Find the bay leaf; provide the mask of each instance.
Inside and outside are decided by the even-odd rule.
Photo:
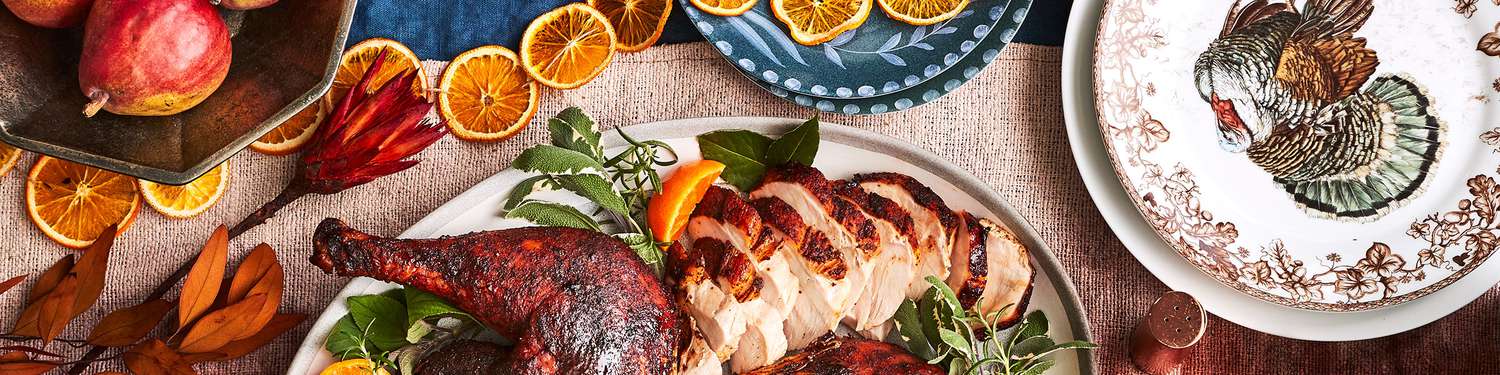
[[[251,327],[247,324],[253,319],[267,300],[266,296],[262,294],[254,294],[237,303],[232,304],[222,309],[210,312],[194,323],[178,345],[177,350],[183,353],[201,353],[214,351],[224,346],[246,331],[254,331],[260,327]]]
[[[211,307],[219,292],[223,279],[227,260],[228,242],[227,231],[224,226],[219,226],[210,237],[197,257],[182,287],[178,310],[178,330],[188,326],[190,322],[202,315]]]
[[[27,276],[23,274],[4,281],[0,283],[0,294],[3,294],[15,286],[24,281]]]
[[[173,306],[173,302],[157,299],[109,313],[94,326],[87,339],[90,344],[108,347],[122,347],[131,345],[143,338],[154,329]]]
[[[772,142],[771,139],[761,134],[746,130],[722,130],[701,134],[696,137],[703,159],[722,162],[726,167],[719,177],[743,191],[749,191],[759,184],[767,169],[766,158],[767,150]]]
[[[815,116],[771,143],[768,147],[766,155],[766,165],[773,167],[781,166],[794,163],[806,166],[811,166],[816,158],[820,142],[819,123],[819,118]]]

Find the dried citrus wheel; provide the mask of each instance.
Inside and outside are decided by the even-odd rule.
[[[699,9],[710,14],[721,16],[738,16],[744,13],[753,7],[759,0],[691,0],[692,4]]]
[[[776,17],[788,26],[793,39],[804,45],[815,45],[832,40],[840,34],[860,26],[866,19],[872,7],[872,0],[771,0],[771,8]]]
[[[968,4],[970,0],[875,0],[890,18],[913,25],[930,25],[950,19],[960,13]]]
[[[134,220],[141,206],[141,200],[135,179],[122,175],[44,156],[38,159],[31,169],[25,191],[26,208],[30,219],[46,236],[66,247],[80,249],[89,246],[110,225],[119,224],[119,232],[123,233]]]
[[[533,20],[523,35],[520,54],[523,66],[531,77],[544,85],[559,89],[569,89],[578,87],[590,81],[601,73],[611,61],[616,49],[616,33],[603,14],[587,4],[573,3],[553,10]]]
[[[358,359],[350,359],[335,363],[321,371],[319,375],[389,375],[389,372],[383,368],[377,368],[372,360],[360,358]]]
[[[143,180],[139,181],[139,188],[146,203],[154,209],[165,216],[177,219],[191,218],[205,211],[216,203],[227,189],[229,180],[228,167],[228,161],[183,186],[164,185]]]
[[[10,170],[15,166],[21,154],[20,150],[6,144],[0,143],[0,177],[7,175]]]
[[[617,49],[622,52],[634,52],[644,50],[654,44],[661,37],[667,20],[672,10],[673,0],[588,0],[589,5],[600,11],[608,20],[615,31],[618,38]]]
[[[332,85],[327,95],[331,104],[335,104],[345,96],[350,88],[358,82],[382,51],[389,51],[382,69],[373,79],[369,90],[377,89],[386,82],[409,70],[415,70],[418,76],[413,85],[413,91],[426,98],[427,84],[421,62],[412,51],[398,42],[383,38],[368,39],[348,48],[344,54]]]
[[[318,125],[322,122],[329,110],[327,98],[318,100],[289,118],[276,128],[261,137],[249,146],[251,150],[269,155],[288,155],[298,151],[310,140]]]
[[[539,102],[537,85],[520,66],[517,56],[507,48],[492,45],[479,47],[461,54],[450,63],[439,80],[438,112],[445,120],[453,135],[463,140],[491,142],[504,140],[524,129],[538,109]]]
[[[726,165],[712,160],[702,160],[695,163],[681,167],[663,182],[661,191],[649,200],[647,210],[647,222],[657,242],[668,242],[676,239],[685,227],[693,210],[702,199],[707,190],[724,170]]]

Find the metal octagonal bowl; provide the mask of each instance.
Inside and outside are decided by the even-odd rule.
[[[184,184],[209,171],[323,95],[331,84],[345,43],[356,0],[282,0],[268,8],[242,12],[222,12],[232,32],[233,52],[229,75],[215,93],[199,105],[178,115],[155,117],[123,116],[102,112],[90,119],[80,113],[87,100],[79,89],[77,68],[82,32],[80,28],[61,30],[41,29],[25,23],[7,11],[0,10],[0,141],[23,149],[166,184]]]

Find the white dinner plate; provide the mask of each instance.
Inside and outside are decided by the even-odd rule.
[[[1046,312],[1052,323],[1050,333],[1054,340],[1089,340],[1087,321],[1073,285],[1060,264],[1030,225],[979,179],[930,153],[910,144],[882,135],[849,127],[825,123],[821,127],[821,145],[815,165],[831,177],[842,178],[856,173],[884,171],[908,174],[928,185],[953,209],[970,211],[981,217],[996,218],[1019,237],[1032,252],[1033,265],[1039,270],[1029,308]],[[505,170],[487,179],[443,205],[400,235],[404,238],[428,238],[529,225],[523,221],[501,218],[501,208],[506,195],[515,184],[530,175],[516,170]],[[656,139],[665,141],[677,151],[680,165],[701,159],[694,136],[705,132],[722,129],[747,129],[767,134],[778,134],[789,130],[803,120],[767,118],[705,118],[667,121],[626,127],[625,132],[639,140]],[[398,286],[367,278],[354,278],[334,299],[313,325],[287,372],[288,375],[314,375],[333,362],[331,354],[324,349],[325,338],[335,323],[348,312],[344,302],[348,296],[378,293]],[[1048,374],[1093,374],[1094,364],[1090,352],[1066,351],[1055,355],[1058,364]],[[606,131],[603,142],[607,149],[624,143],[614,131]],[[671,173],[672,167],[659,170],[665,176]]]
[[[1079,0],[1074,3],[1064,52],[1062,85],[1065,114],[1072,149],[1083,179],[1106,221],[1125,245],[1144,266],[1171,288],[1193,294],[1211,312],[1230,321],[1270,334],[1300,339],[1326,341],[1349,341],[1386,336],[1419,327],[1449,314],[1480,296],[1500,279],[1500,262],[1486,262],[1444,287],[1408,302],[1378,309],[1349,312],[1316,311],[1279,305],[1236,290],[1201,271],[1161,239],[1144,219],[1123,188],[1105,151],[1094,105],[1094,52],[1098,23],[1105,0]],[[1206,127],[1213,129],[1213,120],[1211,116]],[[1202,105],[1186,101],[1184,105]]]

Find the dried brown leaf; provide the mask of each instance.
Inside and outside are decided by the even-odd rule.
[[[95,242],[91,244],[71,270],[70,274],[75,275],[78,281],[75,298],[72,305],[70,315],[76,316],[87,310],[95,304],[104,289],[108,265],[109,254],[116,235],[116,226],[112,225],[104,230]]]
[[[101,372],[94,374],[97,375],[129,375],[127,374],[122,372],[112,371],[104,371],[106,372]]]
[[[8,352],[0,352],[0,363],[16,362],[21,361],[26,361],[30,359],[25,353],[17,351],[10,351]]]
[[[130,371],[138,375],[192,374],[196,374],[189,363],[184,361],[180,354],[174,351],[161,341],[157,339],[152,339],[136,345],[123,354],[123,360]]]
[[[227,300],[228,305],[238,302],[250,294],[250,290],[274,268],[280,269],[281,267],[274,251],[269,245],[262,243],[253,249],[241,262],[230,284]]]
[[[206,314],[202,319],[192,325],[178,346],[178,351],[185,353],[201,353],[214,351],[224,346],[247,331],[253,332],[260,327],[249,327],[249,323],[256,316],[267,299],[264,294],[254,294],[240,302]]]
[[[57,261],[45,271],[33,286],[28,297],[27,302],[29,304],[35,303],[43,297],[60,283],[65,276],[73,269],[75,257],[72,255],[67,255]]]
[[[209,310],[218,294],[223,280],[228,248],[228,242],[227,231],[224,226],[219,226],[214,232],[198,256],[183,285],[179,302],[178,315],[178,328],[187,327],[189,323]]]
[[[305,320],[306,315],[300,314],[276,314],[265,326],[248,337],[231,342],[215,351],[222,356],[214,360],[229,360],[242,357],[268,344],[286,332],[297,326]]]
[[[35,303],[29,303],[26,308],[22,310],[19,314],[16,322],[12,329],[11,334],[19,336],[32,337],[41,337],[38,327],[38,318],[40,311],[40,306]]]
[[[57,358],[61,358],[61,355],[40,349],[27,346],[17,345],[9,346],[0,347],[0,352],[3,352],[20,354],[20,358],[25,359],[29,359],[26,355],[26,353],[42,356]],[[5,362],[4,357],[0,357],[0,362]]]
[[[52,370],[59,366],[59,363],[27,360],[26,361],[4,362],[0,362],[0,374],[13,375],[40,375]]]
[[[38,330],[45,346],[65,329],[68,324],[74,317],[72,311],[73,303],[76,297],[77,285],[77,278],[72,275],[68,275],[44,298],[36,304],[38,308],[38,314],[36,318]]]
[[[123,347],[131,345],[143,338],[154,329],[173,306],[172,302],[158,299],[149,301],[138,305],[115,311],[103,317],[90,333],[87,340],[91,344],[108,347]]]
[[[3,294],[21,282],[24,281],[27,275],[23,274],[4,281],[0,283],[0,294]]]

